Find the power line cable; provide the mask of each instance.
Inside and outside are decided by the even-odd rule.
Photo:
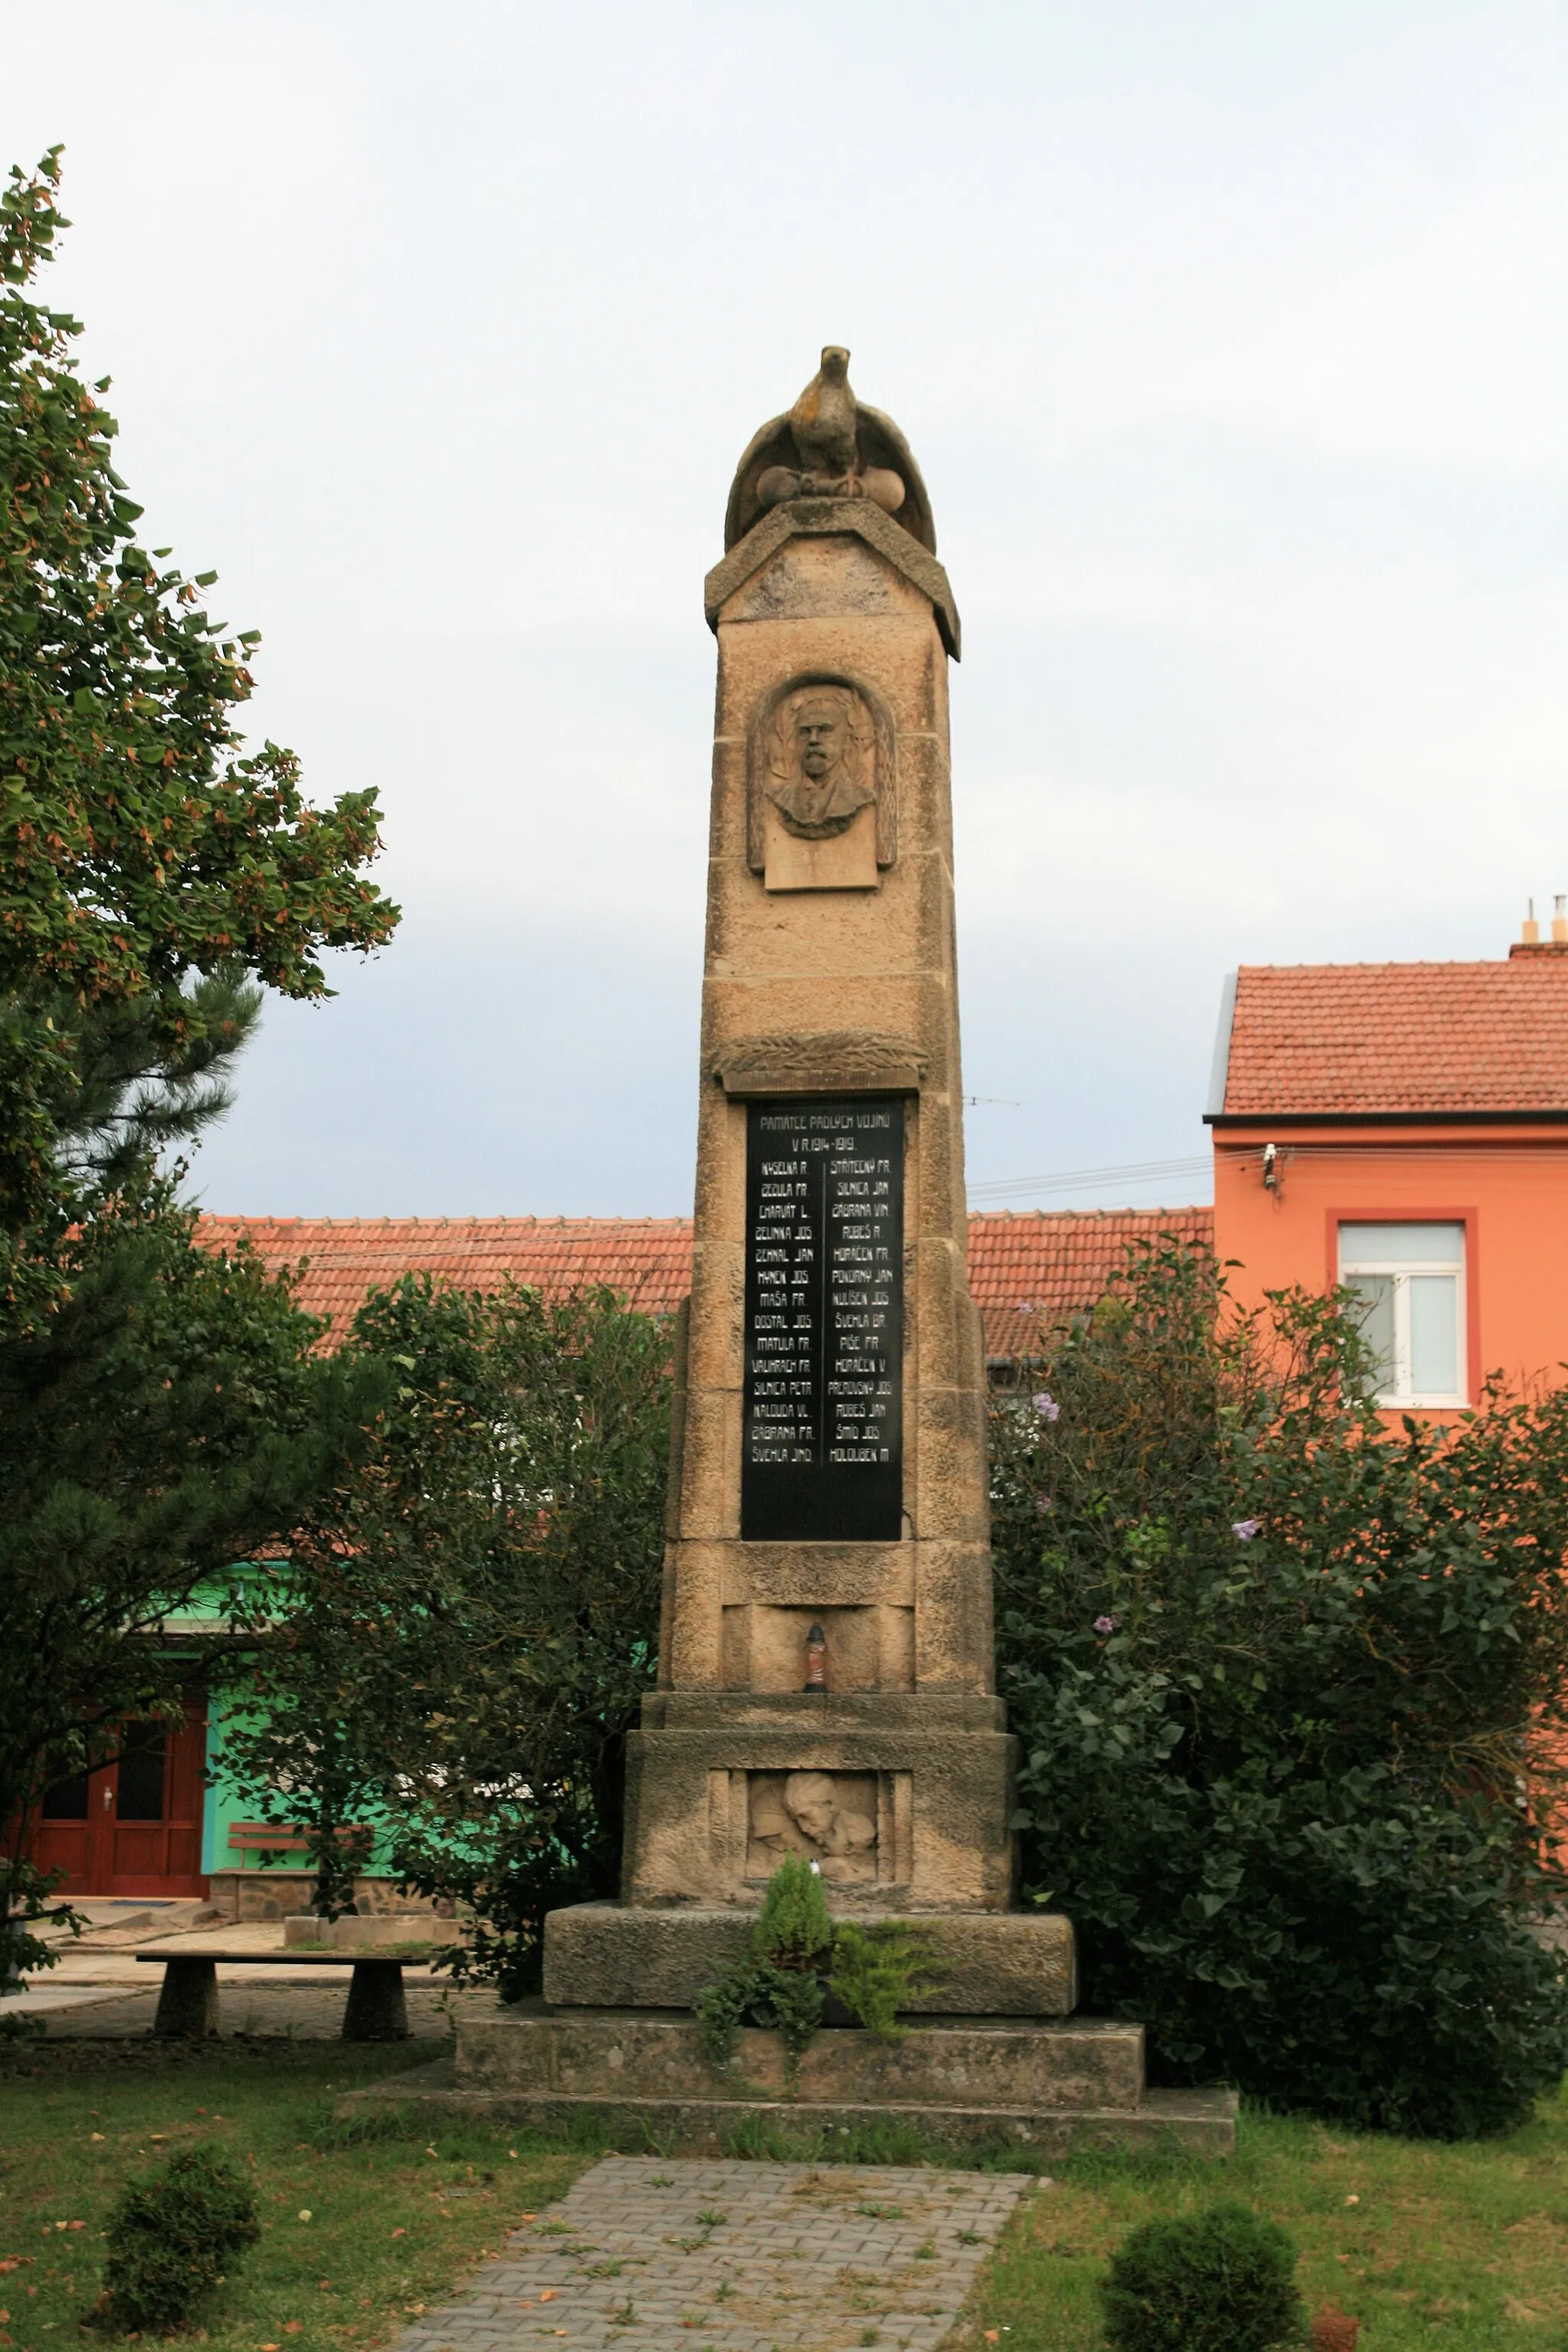
[[[1026,1194],[1053,1193],[1112,1183],[1141,1185],[1175,1178],[1208,1174],[1213,1163],[1208,1154],[1163,1160],[1105,1166],[991,1181],[970,1186],[967,1194],[972,1204]]]

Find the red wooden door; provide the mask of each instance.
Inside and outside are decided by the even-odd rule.
[[[45,1797],[34,1850],[40,1869],[65,1869],[64,1895],[118,1896],[205,1895],[208,1888],[200,1872],[205,1727],[205,1694],[185,1694],[186,1719],[177,1729],[153,1720],[127,1725],[117,1761],[54,1787]]]

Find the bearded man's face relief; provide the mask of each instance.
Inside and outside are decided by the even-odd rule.
[[[861,809],[875,803],[876,793],[865,772],[874,765],[869,727],[857,730],[858,703],[849,689],[804,692],[792,709],[779,713],[771,740],[767,794],[789,831],[805,839],[826,839],[844,831]]]
[[[795,731],[802,772],[815,782],[819,782],[842,757],[841,731],[837,713],[823,706],[807,706],[797,717]]]

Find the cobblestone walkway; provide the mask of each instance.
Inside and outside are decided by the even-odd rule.
[[[505,2255],[479,2271],[461,2300],[427,2315],[399,2339],[397,2352],[843,2352],[859,2345],[931,2352],[952,2328],[982,2261],[1026,2186],[1027,2177],[910,2168],[613,2158],[595,2165],[563,2200],[510,2235]]]
[[[222,2034],[332,2040],[341,2036],[346,1997],[345,1970],[328,1984],[269,1983],[262,1971],[235,1969],[220,1979]],[[157,2001],[156,1987],[122,1992],[113,1986],[44,1986],[44,1997],[7,2005],[41,2013],[48,2038],[115,2039],[150,2037]],[[421,2038],[448,2034],[451,1990],[445,1982],[406,1981],[406,2000],[411,2033]]]

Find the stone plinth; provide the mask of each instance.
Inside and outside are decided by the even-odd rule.
[[[793,2085],[776,2033],[742,2032],[731,2068],[714,2066],[689,2016],[644,2006],[618,2012],[552,2010],[538,2002],[464,2011],[453,2063],[392,2077],[338,2099],[340,2116],[406,2101],[431,2120],[471,2116],[554,2131],[579,2131],[590,2118],[622,2147],[735,2152],[766,2144],[773,2133],[805,2152],[842,2150],[848,2136],[905,2126],[923,2148],[973,2152],[1012,2145],[1059,2155],[1084,2144],[1155,2147],[1174,2143],[1214,2157],[1234,2148],[1237,2097],[1230,2092],[1151,2092],[1144,2087],[1142,2028],[1119,2022],[1072,2020],[1048,2023],[978,2016],[917,2023],[893,2043],[854,2030],[823,2030],[812,2040]]]
[[[616,2014],[498,2011],[489,2021],[469,2020],[457,2063],[457,2088],[548,2092],[585,2096],[622,2095],[630,2084],[646,2098],[732,2100],[749,2095],[803,2105],[938,2105],[1014,2110],[1137,2108],[1143,2097],[1143,2035],[1137,2025],[1095,2021],[1050,2023],[976,2018],[917,2024],[890,2042],[853,2029],[820,2030],[804,2053],[797,2084],[790,2085],[779,2036],[773,2032],[742,2031],[732,2068],[718,2067],[705,2055],[698,2029],[689,2017],[654,2015],[642,2006]]]
[[[544,2000],[554,2007],[693,2009],[703,1988],[747,1956],[752,1922],[751,1915],[729,1909],[632,1908],[601,1903],[555,1911],[545,1921]],[[907,2014],[1059,2018],[1071,2015],[1077,1998],[1074,1939],[1070,1922],[1057,1914],[937,1915],[868,1911],[856,1914],[868,1925],[881,1917],[900,1917],[921,1930],[942,1978],[941,1987],[911,1998]]]
[[[875,1811],[877,1839],[865,1881],[831,1886],[836,1909],[1000,1910],[1011,1897],[1013,1856],[1005,1825],[1011,1808],[1014,1750],[998,1698],[967,1694],[814,1696],[795,1694],[658,1694],[645,1704],[642,1730],[629,1742],[628,1816],[635,1822],[637,1865],[625,1891],[630,1905],[687,1903],[700,1894],[754,1911],[779,1853],[754,1836],[758,1780],[809,1772],[846,1778]]]

